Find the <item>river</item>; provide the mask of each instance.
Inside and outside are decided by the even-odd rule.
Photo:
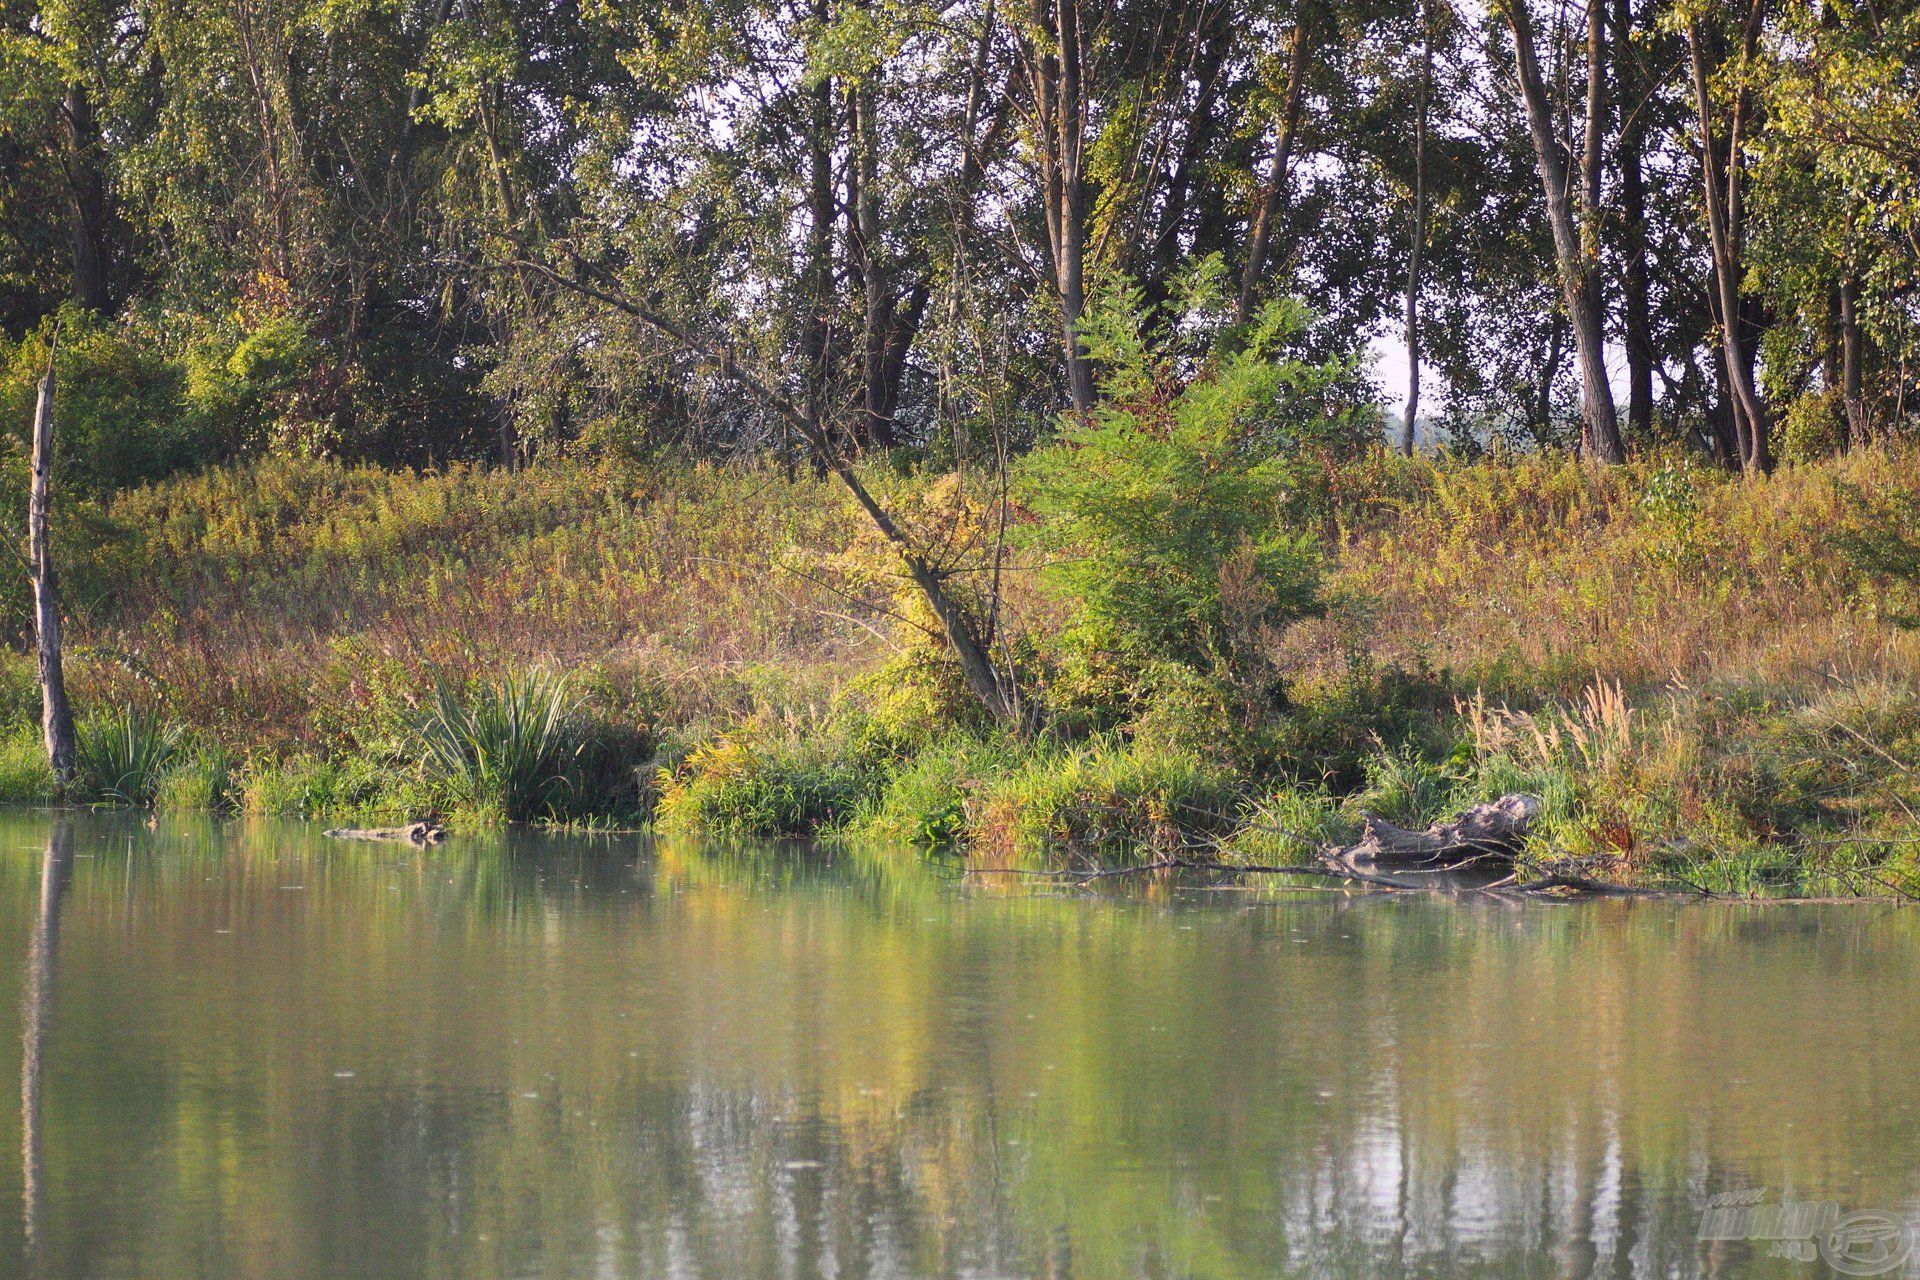
[[[0,1050],[21,1104],[1,1108],[0,1210],[0,1276],[232,1278],[758,1277],[1801,1276],[1920,1273],[1902,1228],[1920,1205],[1920,910],[1889,905],[1805,906],[1665,902],[1493,903],[1296,888],[1241,891],[1162,881],[1075,892],[970,882],[905,853],[655,845],[634,837],[470,836],[431,851],[329,842],[301,825],[0,816],[0,982]]]

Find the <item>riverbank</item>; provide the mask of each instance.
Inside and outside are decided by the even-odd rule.
[[[1547,458],[1436,464],[1377,455],[1334,468],[1296,496],[1326,560],[1317,609],[1285,626],[1249,628],[1266,685],[1256,700],[1234,673],[1082,644],[1068,603],[1022,571],[1006,574],[1005,612],[1033,707],[1030,732],[995,730],[970,709],[944,657],[893,618],[887,566],[864,547],[856,514],[827,482],[770,471],[571,464],[419,475],[280,459],[142,488],[69,519],[70,678],[93,748],[88,790],[75,797],[365,823],[443,815],[468,828],[513,819],[728,835],[800,834],[959,849],[978,862],[1108,864],[1174,849],[1272,862],[1353,835],[1367,813],[1411,827],[1511,791],[1541,797],[1535,854],[1627,882],[1847,892],[1912,885],[1920,779],[1920,642],[1904,627],[1903,578],[1869,536],[1911,526],[1920,496],[1911,453],[1861,453],[1748,482],[1658,460],[1605,471]],[[0,674],[0,796],[27,804],[54,797],[37,749],[32,666],[16,653]],[[893,501],[933,506],[951,480],[873,472]]]

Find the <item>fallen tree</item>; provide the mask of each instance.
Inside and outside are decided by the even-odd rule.
[[[341,839],[406,843],[423,847],[438,843],[447,837],[448,831],[438,823],[420,821],[398,827],[384,828],[346,828],[330,829],[322,833],[327,837]]]
[[[1712,896],[1696,888],[1683,893],[1621,885],[1558,868],[1527,864],[1524,856],[1528,832],[1542,805],[1537,797],[1513,793],[1491,803],[1474,806],[1450,820],[1415,832],[1369,816],[1359,841],[1351,845],[1321,847],[1312,863],[1273,865],[1227,862],[1216,857],[1172,856],[1133,866],[1081,871],[1033,871],[1001,867],[970,869],[969,874],[1006,874],[1046,878],[1076,884],[1155,871],[1190,871],[1214,874],[1304,876],[1345,881],[1381,890],[1503,896]]]
[[[1360,842],[1336,852],[1339,860],[1354,866],[1438,870],[1491,861],[1509,863],[1523,851],[1529,827],[1541,808],[1540,800],[1528,795],[1514,793],[1489,804],[1475,805],[1452,820],[1431,825],[1424,831],[1407,830],[1373,817],[1366,818]]]

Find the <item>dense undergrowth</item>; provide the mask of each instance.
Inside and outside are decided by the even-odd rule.
[[[1308,517],[1327,558],[1312,608],[1235,604],[1233,547],[1222,550],[1219,647],[1171,656],[1085,637],[1091,623],[1034,575],[1010,574],[1005,603],[1034,705],[1026,732],[994,728],[976,714],[943,658],[795,564],[831,564],[860,541],[843,499],[823,482],[759,471],[576,464],[418,475],[281,459],[155,484],[88,512],[89,550],[71,552],[71,683],[82,714],[82,773],[67,799],[347,820],[446,815],[469,825],[524,819],[735,835],[810,834],[962,851],[983,864],[1045,858],[1114,861],[1177,848],[1272,861],[1353,833],[1367,813],[1414,826],[1513,789],[1546,801],[1538,848],[1616,875],[1718,887],[1872,890],[1912,883],[1920,796],[1920,640],[1903,628],[1905,578],[1871,547],[1913,527],[1919,489],[1912,454],[1864,452],[1750,481],[1659,459],[1605,471],[1547,457],[1458,463],[1366,454],[1323,472]],[[0,674],[0,798],[37,804],[57,798],[40,752],[31,661],[15,655]],[[876,472],[901,502],[950,481]],[[1258,649],[1258,662],[1206,662],[1229,643]]]

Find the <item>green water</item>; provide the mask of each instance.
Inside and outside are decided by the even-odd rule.
[[[81,817],[56,839],[45,816],[0,819],[0,983],[5,1088],[22,1092],[1,1114],[0,1200],[0,1274],[72,1277],[1078,1277],[1835,1275],[1763,1242],[1700,1243],[1701,1206],[1712,1193],[1747,1192],[1906,1216],[1920,1210],[1920,909],[1636,903],[1477,905],[1320,892],[1230,893],[1163,884],[1094,896],[966,885],[909,858],[663,847],[616,839],[473,839],[431,853],[330,843],[297,826],[161,825]]]

